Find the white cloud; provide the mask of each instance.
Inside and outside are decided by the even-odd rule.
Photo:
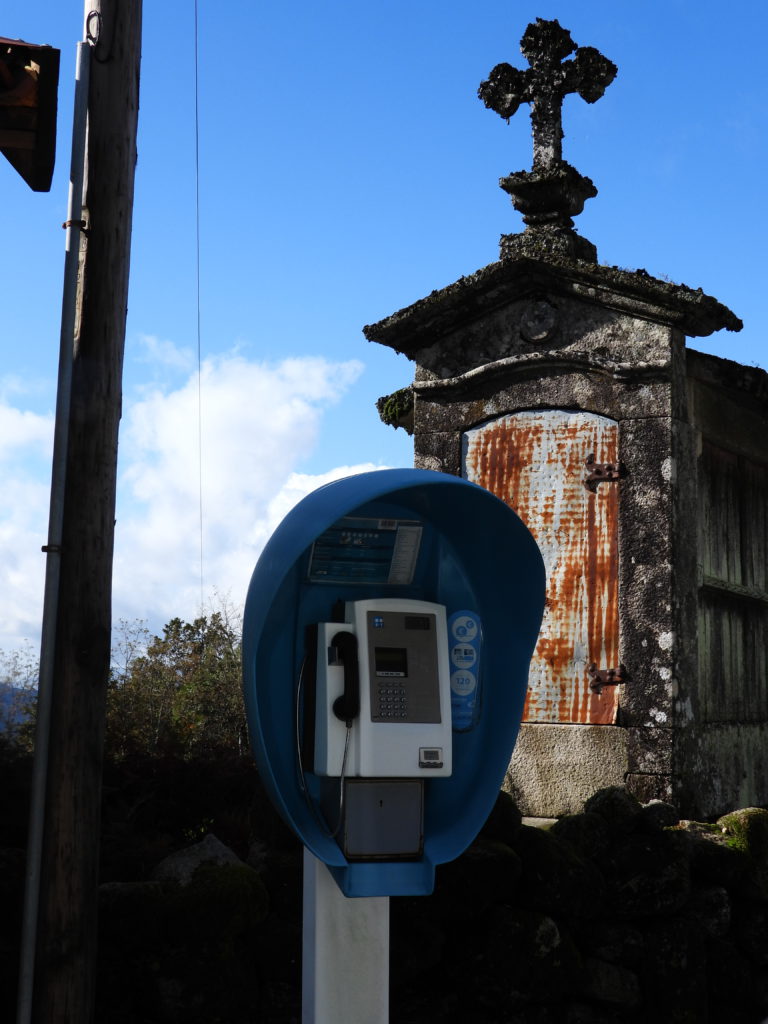
[[[138,361],[151,364],[156,367],[160,367],[187,374],[192,372],[196,364],[196,358],[192,349],[179,347],[169,340],[160,339],[153,335],[141,334],[138,339],[141,353],[138,357]]]
[[[363,368],[358,361],[336,363],[320,358],[295,358],[260,364],[233,353],[204,361],[200,383],[202,402],[202,464],[198,444],[198,379],[193,365],[179,386],[144,386],[136,399],[125,398],[120,437],[113,619],[146,619],[155,631],[173,616],[192,618],[200,611],[200,480],[202,467],[204,602],[215,592],[229,597],[234,605],[242,605],[253,569],[264,543],[287,512],[306,494],[333,479],[377,468],[374,464],[338,466],[316,475],[301,472],[302,461],[319,444],[324,410],[353,385]],[[39,644],[46,556],[40,551],[47,534],[53,418],[20,409],[0,398],[0,585],[0,650],[13,650],[26,640]],[[176,361],[170,346],[163,342],[166,364],[177,373],[185,364],[183,352]]]
[[[315,475],[296,473],[291,473],[281,490],[270,501],[264,523],[264,535],[263,542],[265,542],[283,519],[299,501],[314,490],[335,480],[359,473],[376,470],[383,467],[371,463],[337,467],[323,474]]]
[[[33,412],[20,410],[0,400],[0,464],[18,456],[46,455],[50,447],[52,435],[52,418],[39,415]]]
[[[16,373],[5,373],[0,376],[0,404],[8,403],[17,396],[32,397],[36,399],[49,399],[51,390],[51,380],[46,378],[35,378],[28,375],[22,376]]]
[[[176,390],[155,389],[127,407],[120,441],[120,475],[114,587],[115,618],[148,618],[153,625],[176,615],[189,619],[200,611],[200,482],[202,478],[204,597],[214,589],[230,596],[235,605],[243,602],[255,561],[269,535],[288,510],[307,493],[329,480],[376,467],[372,465],[339,467],[315,476],[296,472],[301,460],[317,446],[324,407],[338,400],[359,376],[363,366],[358,362],[333,363],[321,358],[292,358],[270,364],[253,362],[236,353],[204,361],[200,383],[202,415],[198,418],[198,380],[194,373]],[[202,427],[202,463],[199,445],[199,423]]]
[[[0,401],[0,472],[2,479],[0,490],[0,650],[17,647],[26,638],[36,640],[40,628],[45,568],[45,557],[40,548],[46,542],[49,504],[50,458],[53,430],[53,418],[20,410]]]

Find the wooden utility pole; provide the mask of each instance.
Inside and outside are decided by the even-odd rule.
[[[55,636],[53,693],[42,849],[33,1012],[35,1024],[85,1024],[92,1019],[95,985],[101,782],[107,682],[110,668],[112,575],[118,430],[127,303],[139,90],[142,0],[86,0],[86,33],[92,48],[88,109],[88,136],[84,223],[73,356],[61,551],[59,596]]]

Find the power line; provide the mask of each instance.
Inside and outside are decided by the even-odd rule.
[[[198,507],[199,531],[200,593],[200,613],[202,617],[204,606],[204,544],[203,511],[202,404],[202,368],[200,278],[200,189],[199,154],[199,61],[198,0],[194,2],[194,86],[195,99],[194,103],[195,115],[195,220],[196,242],[196,315],[197,357],[198,441]]]

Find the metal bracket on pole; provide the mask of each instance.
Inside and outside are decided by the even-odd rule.
[[[389,897],[348,898],[343,895],[326,866],[305,848],[304,853],[302,998],[302,1024],[387,1024],[389,1017]]]

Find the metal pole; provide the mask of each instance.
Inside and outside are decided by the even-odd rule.
[[[389,1017],[389,897],[346,898],[341,892],[326,866],[305,848],[304,853],[302,997],[302,1024],[387,1024]]]
[[[87,130],[87,113],[90,61],[90,45],[80,41],[77,50],[69,192],[67,210],[65,254],[57,396],[55,419],[48,539],[46,546],[46,567],[39,674],[36,734],[26,866],[24,915],[21,944],[17,1024],[28,1024],[31,1019],[40,886],[51,712],[53,701],[53,661],[59,593],[60,563],[76,307]]]

